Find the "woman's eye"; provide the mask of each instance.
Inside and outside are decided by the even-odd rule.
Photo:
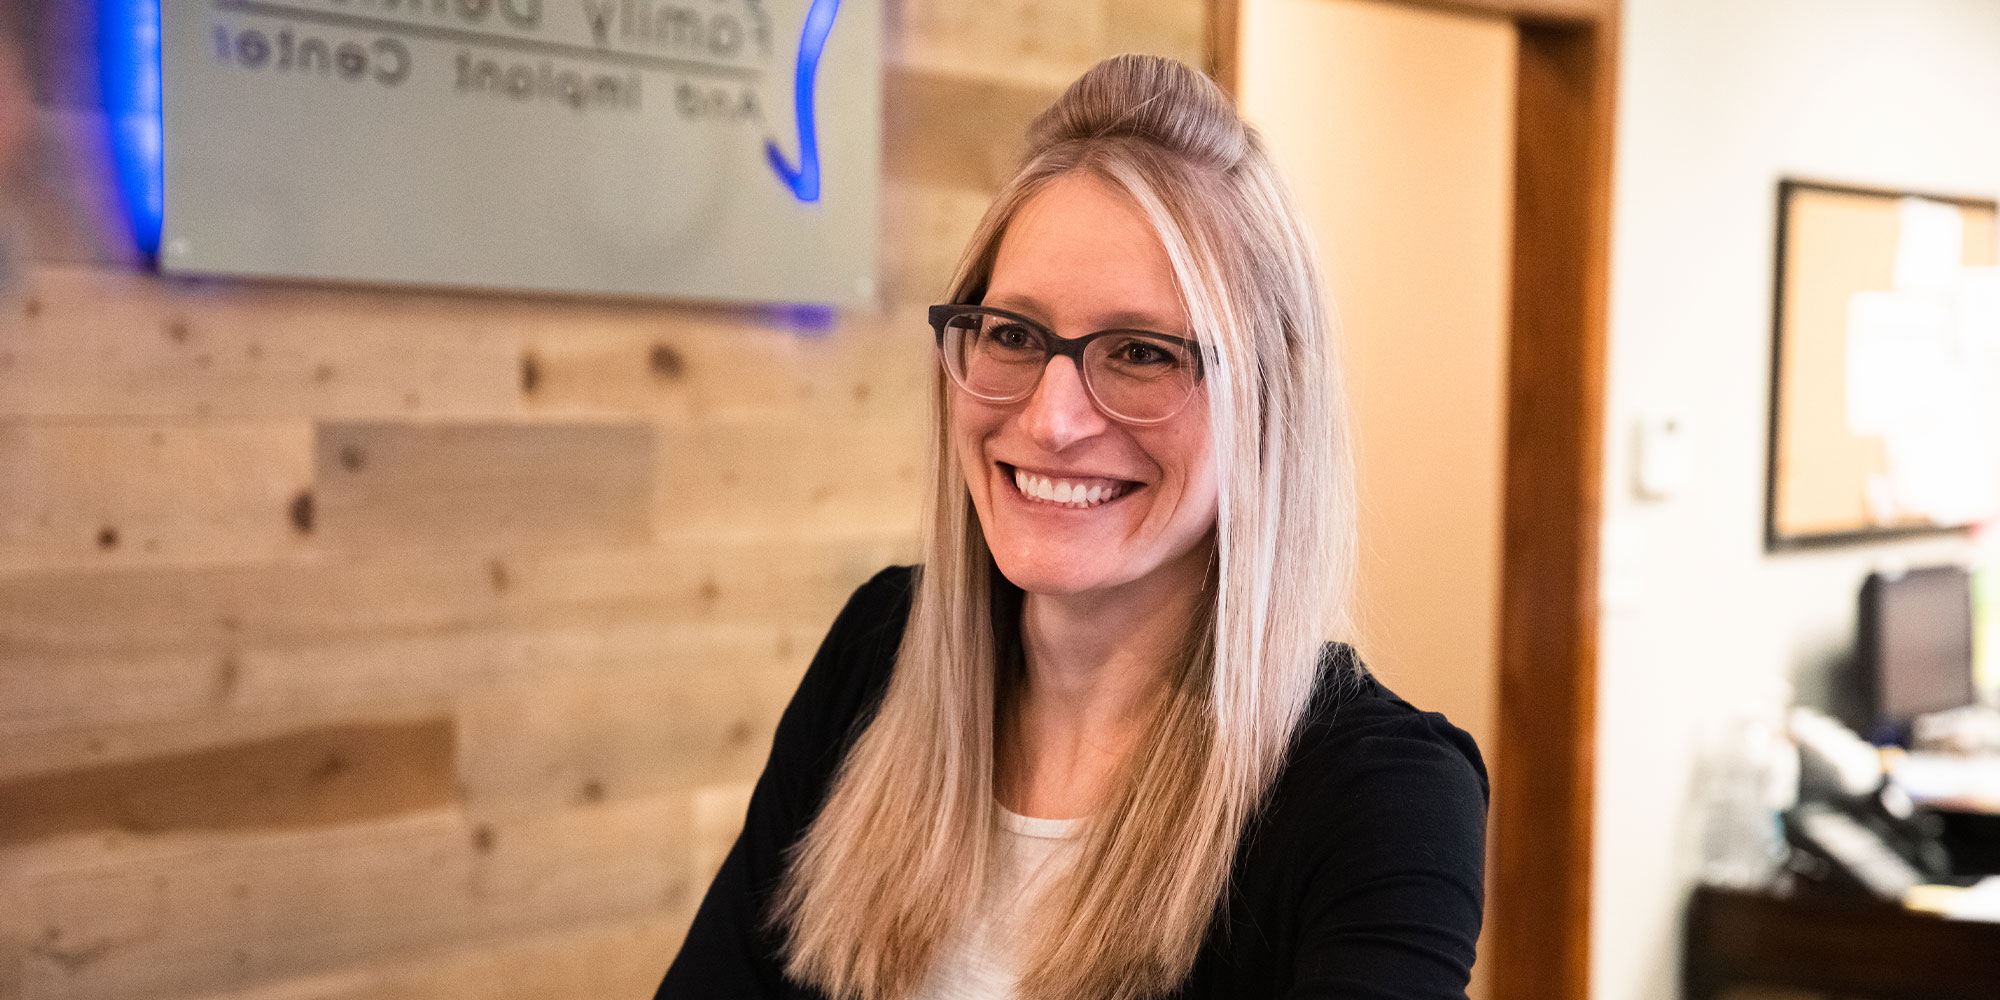
[[[1143,366],[1170,365],[1178,362],[1178,358],[1162,346],[1142,341],[1129,341],[1118,350],[1118,357],[1126,363]]]
[[[1025,348],[1033,345],[1035,341],[1034,335],[1026,327],[1018,325],[1005,325],[991,330],[988,335],[997,345],[1008,348]]]

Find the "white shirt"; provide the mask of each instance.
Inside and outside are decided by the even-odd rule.
[[[923,986],[914,994],[915,1000],[1002,1000],[1013,995],[1013,987],[1019,977],[1019,949],[1032,914],[1045,890],[1072,861],[1078,848],[1083,820],[1036,819],[1014,813],[996,804],[987,862],[987,878],[979,903],[969,921],[947,943]]]

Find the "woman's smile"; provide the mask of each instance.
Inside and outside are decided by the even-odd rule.
[[[1116,501],[1142,485],[1130,480],[1076,473],[1052,472],[1001,463],[996,464],[1002,475],[1014,483],[1017,498],[1028,503],[1072,510],[1091,510]]]

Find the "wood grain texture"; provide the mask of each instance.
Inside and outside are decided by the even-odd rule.
[[[212,707],[157,723],[101,727],[70,727],[10,732],[6,738],[6,754],[0,754],[0,782],[70,771],[97,769],[204,751],[210,748],[252,744],[288,737],[300,732],[353,724],[360,719],[372,724],[410,724],[423,719],[454,718],[452,703],[442,699],[429,702],[420,700],[391,705],[371,705],[360,711],[344,706],[318,706],[264,713]]]
[[[1220,87],[1234,98],[1240,98],[1241,48],[1242,20],[1243,16],[1241,0],[1208,0],[1209,13],[1202,66]]]
[[[37,267],[0,312],[0,416],[47,418],[293,419],[339,417],[497,417],[520,410],[519,365],[523,331],[506,323],[506,310],[470,308],[448,297],[376,291],[354,292],[169,280],[95,266]]]
[[[915,556],[912,529],[901,525],[892,533],[787,533],[776,527],[761,537],[731,541],[686,538],[671,545],[607,549],[553,549],[508,553],[403,551],[350,559],[311,559],[252,566],[160,567],[88,574],[52,573],[0,578],[0,663],[248,645],[308,645],[322,640],[375,635],[418,635],[528,624],[586,625],[617,620],[807,622],[822,628],[852,589],[877,568]]]
[[[752,780],[738,783],[712,786],[698,789],[693,796],[692,829],[693,863],[696,869],[711,878],[720,867],[743,825],[754,786]]]
[[[640,620],[528,628],[487,628],[428,634],[325,639],[303,644],[246,645],[219,653],[203,650],[171,651],[79,661],[24,661],[5,670],[7,701],[0,709],[0,734],[82,726],[113,726],[162,721],[221,708],[262,712],[433,700],[453,692],[536,679],[543,683],[569,683],[572,672],[692,662],[727,671],[796,651],[810,632],[740,624],[708,625]]]
[[[1060,89],[1100,59],[1119,50],[1114,42],[1112,9],[1107,0],[991,0],[975,3],[958,0],[902,0],[887,6],[885,60],[896,69],[911,69],[925,74],[989,80],[1044,89]],[[1186,8],[1189,4],[1162,5]]]
[[[315,536],[321,546],[353,550],[411,547],[464,548],[527,548],[612,545],[643,542],[650,536],[654,444],[652,428],[640,423],[436,424],[322,422],[316,432]]]
[[[0,934],[20,948],[24,997],[83,998],[181,996],[244,987],[256,981],[332,969],[352,961],[407,958],[454,942],[685,910],[700,893],[693,874],[687,796],[673,795],[590,806],[506,822],[474,821],[450,809],[307,832],[215,839],[142,840],[118,836],[24,853],[0,873],[0,890],[11,904],[0,916]]]
[[[762,657],[682,657],[620,670],[565,670],[560,684],[518,684],[484,690],[466,699],[461,714],[465,726],[463,780],[469,810],[486,817],[725,783],[753,781],[767,757],[778,716],[798,683],[810,650],[777,640]]]
[[[887,403],[928,383],[927,327],[920,307],[900,304],[837,317],[833,329],[817,333],[776,325],[776,314],[752,309],[672,309],[616,303],[512,302],[425,293],[166,280],[90,265],[43,265],[0,304],[0,417],[228,419],[446,419],[640,417],[667,424],[852,415],[854,402]],[[897,182],[885,189],[886,218],[898,220],[885,241],[885,283],[925,305],[941,294],[962,246],[987,205],[986,193]]]
[[[335,725],[243,743],[217,745],[153,758],[0,781],[0,845],[109,828],[149,834],[205,830],[283,829],[354,821],[445,805],[456,796],[455,727],[450,717],[406,721],[376,721]]]
[[[905,180],[887,187],[884,192],[884,218],[895,220],[894,225],[886,228],[883,249],[883,289],[894,301],[920,307],[943,302],[948,298],[949,284],[962,254],[992,198],[985,189]],[[928,342],[929,330],[924,312],[905,308],[888,318],[887,329],[902,337]]]
[[[884,144],[902,153],[884,162],[887,176],[900,180],[985,191],[996,189],[1012,173],[1024,150],[1025,129],[1060,93],[1060,85],[1023,86],[1015,78],[999,81],[930,70],[889,73],[885,76]]]
[[[1610,177],[1615,91],[1615,17],[1595,26],[1523,24],[1518,69],[1513,307],[1509,385],[1498,770],[1508,778],[1494,789],[1491,906],[1493,985],[1497,998],[1586,997],[1588,986],[1597,617],[1597,543],[1599,533]]]
[[[1165,55],[1200,65],[1207,19],[1203,4],[1149,0],[1005,0],[972,4],[959,0],[905,0],[887,5],[889,30],[884,57],[895,70],[988,80],[1059,90],[1104,57],[1123,52],[1145,52]]]
[[[679,912],[628,922],[597,923],[553,932],[483,941],[414,958],[377,963],[207,995],[199,1000],[552,1000],[558,998],[642,998],[652,994],[693,912],[691,906]]]
[[[916,523],[921,503],[926,435],[922,426],[906,421],[806,429],[794,427],[726,426],[663,433],[658,522],[664,535],[689,538],[743,537],[783,526],[796,531],[832,530],[844,526],[880,532]]]
[[[306,424],[151,424],[0,421],[0,575],[33,570],[262,561],[301,553],[311,541],[296,521],[295,506],[312,484],[310,429]]]

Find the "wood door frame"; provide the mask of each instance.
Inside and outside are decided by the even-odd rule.
[[[1597,596],[1612,162],[1619,0],[1373,0],[1417,7],[1507,18],[1518,30],[1499,670],[1496,747],[1487,748],[1503,781],[1492,791],[1486,957],[1494,1000],[1584,1000],[1588,995],[1598,619]],[[1209,0],[1209,70],[1232,95],[1237,91],[1240,0]]]

